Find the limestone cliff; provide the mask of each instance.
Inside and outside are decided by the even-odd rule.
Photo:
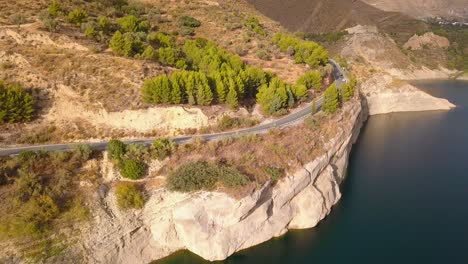
[[[441,109],[449,109],[454,106],[446,100],[432,97],[404,82],[396,83],[391,76],[383,75],[371,78],[362,85],[361,90],[364,97],[360,100],[355,99],[346,104],[338,117],[336,135],[326,144],[322,155],[302,166],[300,170],[287,176],[275,184],[269,182],[251,194],[239,200],[219,192],[199,192],[188,194],[171,192],[162,187],[151,192],[143,210],[125,213],[118,210],[112,192],[106,195],[104,190],[101,196],[101,204],[95,212],[95,221],[87,236],[85,242],[80,245],[86,263],[147,263],[183,249],[187,249],[208,260],[222,260],[240,250],[254,246],[275,237],[282,235],[291,229],[311,228],[328,215],[341,196],[339,185],[344,180],[350,151],[353,143],[358,136],[360,128],[368,113],[375,114],[397,111],[415,111]]]
[[[168,255],[178,250],[187,249],[209,260],[222,260],[236,252],[282,235],[290,229],[311,228],[330,213],[332,206],[336,204],[341,196],[339,186],[345,177],[348,157],[353,143],[367,114],[363,109],[360,101],[355,100],[345,105],[340,119],[337,134],[327,145],[323,154],[303,167],[295,173],[289,175],[274,185],[270,181],[249,196],[237,200],[223,193],[211,192],[199,192],[190,194],[174,193],[162,188],[153,191],[144,209],[132,215],[119,215],[115,207],[112,195],[108,195],[103,201],[108,207],[107,213],[97,212],[97,222],[90,234],[91,238],[83,246],[87,263],[146,263]]]
[[[456,106],[445,99],[434,97],[420,90],[404,81],[394,79],[390,76],[385,74],[380,74],[368,79],[361,85],[361,92],[365,95],[368,105],[369,113],[370,115],[390,113],[393,112],[417,111],[440,110],[448,110]]]

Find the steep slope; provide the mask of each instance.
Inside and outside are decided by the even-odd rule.
[[[416,18],[436,17],[437,16],[449,18],[463,18],[468,19],[468,0],[414,0],[410,1],[404,0],[362,0],[365,2],[377,8],[387,11],[400,12]]]

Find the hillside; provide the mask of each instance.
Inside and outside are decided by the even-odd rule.
[[[286,32],[284,28],[261,14],[243,1],[170,1],[156,0],[134,1],[120,8],[117,0],[99,1],[61,1],[60,11],[51,16],[48,6],[53,1],[36,1],[31,5],[26,1],[0,1],[0,79],[10,84],[18,84],[32,94],[35,102],[36,114],[28,124],[0,124],[0,145],[18,144],[32,144],[118,137],[139,137],[191,133],[209,126],[216,126],[219,118],[225,115],[251,120],[255,123],[266,119],[252,103],[256,94],[251,94],[238,107],[212,101],[212,105],[176,104],[148,102],[142,99],[142,86],[148,79],[178,71],[177,67],[189,70],[197,65],[175,65],[187,58],[170,61],[176,57],[184,57],[182,50],[186,41],[203,38],[215,44],[217,51],[236,62],[239,55],[242,66],[261,70],[268,78],[276,76],[286,83],[293,84],[311,68],[302,63],[295,63],[293,58],[272,43],[274,35],[279,32]],[[130,54],[119,55],[111,49],[109,43],[119,27],[121,18],[132,18],[149,24],[142,32],[125,32],[133,41]],[[83,11],[84,21],[71,23],[69,15],[74,10]],[[181,19],[193,19],[200,25],[190,26],[181,26]],[[141,57],[147,47],[147,58]],[[160,40],[167,40],[166,45]]]
[[[400,12],[412,17],[418,18],[439,17],[458,19],[468,19],[468,0],[414,0],[410,1],[404,0],[362,0],[365,2],[377,8],[387,11]]]
[[[371,6],[361,1],[333,0],[329,1],[321,0],[316,0],[312,1],[304,0],[279,1],[273,0],[249,0],[258,10],[275,20],[279,21],[282,25],[293,31],[320,33],[335,31],[339,31],[359,24],[376,26],[387,32],[397,32],[408,37],[413,33],[419,30],[423,31],[426,27],[423,23],[403,14],[392,12],[387,12]]]

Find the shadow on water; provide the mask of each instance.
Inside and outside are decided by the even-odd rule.
[[[421,81],[413,83],[434,96],[446,98],[459,107],[451,111],[441,111],[414,113],[401,113],[375,116],[371,117],[363,128],[359,138],[351,153],[347,178],[341,187],[343,196],[330,215],[314,229],[290,231],[284,236],[240,252],[220,263],[256,264],[261,263],[446,263],[468,263],[468,173],[468,82],[454,81]],[[199,264],[210,263],[187,251],[181,251],[155,263]]]

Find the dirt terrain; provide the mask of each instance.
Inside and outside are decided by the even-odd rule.
[[[116,137],[135,137],[179,134],[186,130],[199,129],[213,124],[224,114],[239,116],[251,115],[244,109],[234,112],[224,105],[209,107],[154,106],[144,103],[141,97],[141,87],[144,81],[160,74],[173,72],[173,68],[154,62],[116,56],[108,49],[106,44],[96,42],[85,36],[83,30],[62,20],[59,29],[54,32],[48,31],[40,20],[40,13],[47,9],[48,1],[38,1],[31,5],[23,0],[13,2],[0,0],[0,78],[9,83],[17,83],[32,92],[37,104],[37,116],[30,124],[2,125],[0,129],[0,146],[14,143],[31,144],[55,142],[89,140]],[[157,9],[159,13],[152,23],[155,30],[162,32],[173,32],[180,29],[176,18],[182,14],[190,15],[201,21],[201,26],[195,29],[194,37],[201,37],[216,41],[220,46],[240,55],[248,64],[258,66],[275,74],[282,79],[292,84],[308,69],[303,65],[294,63],[292,59],[275,48],[271,41],[274,33],[285,30],[279,24],[262,15],[251,6],[242,1],[185,1],[145,0],[136,3],[145,3],[150,8]],[[266,35],[254,34],[244,27],[245,20],[250,16],[258,17]],[[65,1],[68,8],[85,7],[93,3]],[[96,15],[105,15],[107,11],[95,9]],[[268,58],[259,58],[258,52],[266,53]]]

